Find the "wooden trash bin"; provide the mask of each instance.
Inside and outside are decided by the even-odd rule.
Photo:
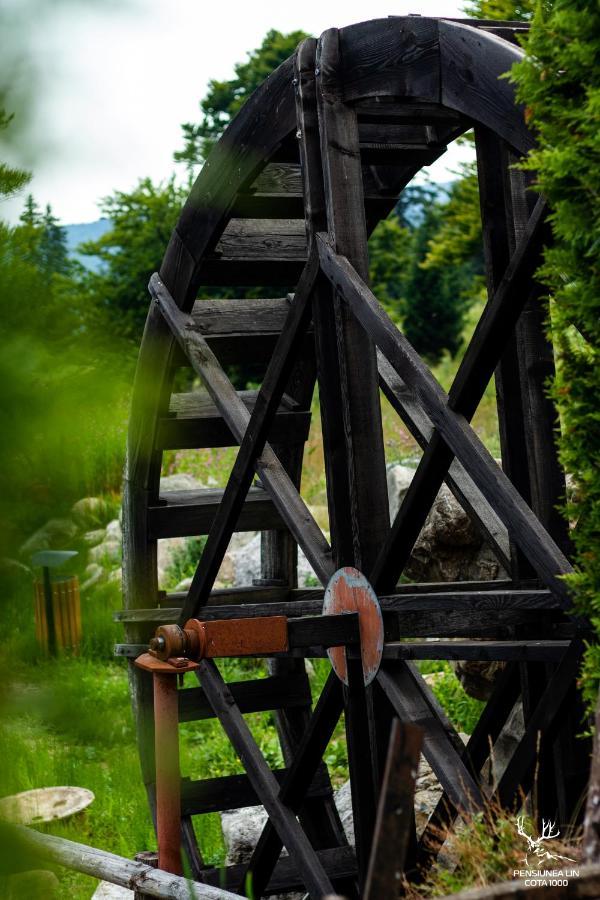
[[[35,636],[39,645],[49,651],[69,650],[77,652],[81,639],[81,612],[79,582],[78,576],[53,576],[50,583],[51,591],[51,616],[48,615],[44,580],[38,578],[34,583],[35,609]]]

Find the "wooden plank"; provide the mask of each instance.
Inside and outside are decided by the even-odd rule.
[[[191,317],[197,330],[206,337],[210,335],[223,335],[229,333],[244,333],[248,334],[261,333],[280,333],[283,327],[290,308],[290,297],[281,298],[231,299],[222,298],[216,299],[196,299],[191,312]]]
[[[459,640],[451,641],[432,640],[425,642],[407,642],[399,644],[387,644],[384,648],[383,659],[426,660],[471,660],[486,661],[490,660],[507,661],[521,660],[526,661],[557,661],[561,658],[568,646],[568,641],[535,640],[523,641],[489,641],[473,640],[469,641]]]
[[[420,759],[423,730],[409,723],[400,723],[398,719],[393,720],[385,768],[378,807],[376,825],[365,890],[365,900],[377,900],[382,897],[393,898],[403,895],[402,879],[413,823],[413,808],[416,777]]]
[[[220,415],[212,416],[204,415],[199,417],[187,416],[164,417],[159,420],[155,444],[158,449],[193,449],[237,446],[237,442],[229,428]],[[308,437],[312,413],[308,411],[299,412],[283,411],[276,415],[269,430],[268,439],[271,444],[292,445],[304,444]]]
[[[335,674],[331,672],[316,705],[314,713],[308,722],[306,731],[296,751],[293,762],[282,783],[279,796],[281,801],[294,812],[298,813],[303,803],[315,773],[320,765],[325,751],[343,709],[343,697],[341,685]],[[274,869],[282,848],[282,843],[272,823],[267,821],[255,848],[240,886],[241,890],[249,877],[254,894],[258,896],[262,895]]]
[[[430,593],[421,592],[380,595],[379,600],[382,612],[475,612],[488,613],[515,610],[561,610],[560,601],[548,590],[492,590],[485,591],[438,591]],[[202,617],[218,617],[220,613],[225,617],[234,610],[240,611],[240,616],[273,615],[286,615],[293,617],[319,614],[322,608],[322,592],[318,590],[310,591],[294,591],[282,596],[279,591],[273,591],[273,600],[253,602],[252,594],[255,589],[248,589],[248,602],[242,604],[236,604],[208,606],[203,610]],[[115,612],[114,621],[130,622],[153,621],[166,623],[178,617],[179,607],[158,609],[154,608]],[[222,599],[228,601],[229,595],[225,594]],[[294,599],[303,595],[305,599]]]
[[[148,505],[148,534],[151,539],[204,535],[208,534],[218,510],[223,496],[223,489],[204,489],[196,491],[170,491],[162,493],[158,505]],[[256,531],[265,528],[282,528],[284,524],[268,493],[263,488],[252,488],[248,493],[245,504],[236,525],[237,531]]]
[[[354,565],[369,577],[381,545],[389,530],[389,513],[375,344],[367,329],[363,329],[334,290],[333,304],[340,371],[340,407],[348,470],[343,477],[349,488],[353,547],[352,556],[338,561],[340,565]],[[331,246],[350,260],[363,279],[368,279],[368,253],[357,118],[356,113],[342,98],[346,96],[348,71],[342,75],[342,58],[340,54],[340,32],[331,28],[322,35],[318,46],[316,65],[316,90],[328,233]]]
[[[195,572],[181,615],[180,625],[188,618],[195,616],[208,599],[256,471],[268,471],[275,457],[270,447],[266,447],[267,436],[281,402],[297,353],[310,319],[311,309],[310,301],[317,270],[317,258],[315,253],[303,273],[275,350],[259,391],[241,442],[240,447],[221,502],[215,516],[202,557]],[[280,464],[280,469],[289,483],[294,484]]]
[[[228,683],[228,686],[241,712],[246,713],[297,707],[305,704],[310,687],[306,673],[299,673],[287,678],[275,676],[249,681]],[[202,688],[189,688],[178,692],[179,718],[181,722],[202,720],[215,716]]]
[[[200,270],[200,282],[206,285],[220,284],[243,285],[294,285],[300,276],[307,258],[306,237],[302,220],[280,219],[231,219],[214,250],[205,257]]]
[[[152,289],[164,315],[168,317],[169,324],[198,374],[202,378],[209,393],[237,439],[241,443],[250,419],[250,414],[241,400],[203,337],[191,329],[188,318],[178,311],[170,295],[157,276],[151,278]],[[330,548],[322,533],[295,486],[270,447],[266,445],[257,469],[263,485],[269,492],[282,518],[298,542],[319,578],[325,583],[333,573]]]
[[[321,261],[325,272],[343,291],[345,298],[364,327],[370,331],[382,351],[399,374],[417,394],[428,414],[449,450],[444,449],[449,466],[453,452],[469,471],[474,481],[521,547],[542,579],[562,600],[566,607],[570,604],[568,588],[560,576],[573,571],[569,563],[469,426],[463,415],[457,414],[449,408],[449,400],[434,377],[380,306],[372,293],[344,257],[337,256],[324,238],[319,237]],[[509,275],[506,280],[504,290],[514,289],[514,279]],[[389,546],[382,549],[382,560],[388,559]],[[373,579],[376,585],[381,577],[377,571],[378,577]]]
[[[279,835],[294,860],[308,891],[317,897],[333,892],[333,887],[318,857],[293,813],[278,798],[279,789],[278,784],[262,755],[218,670],[212,661],[205,660],[200,663],[197,675],[223,727],[246,770],[247,774]]]
[[[483,799],[479,788],[462,760],[460,748],[462,744],[454,729],[435,703],[420,675],[407,663],[400,661],[396,663],[385,662],[377,676],[378,682],[383,689],[401,721],[406,721],[424,728],[423,753],[454,805],[467,814],[479,812],[483,805]]]
[[[317,857],[332,881],[337,882],[356,878],[356,860],[354,852],[350,847],[337,847],[331,849],[317,851]],[[272,877],[265,892],[267,896],[274,894],[280,894],[292,890],[302,891],[305,887],[296,862],[293,858],[285,857],[278,861]],[[206,870],[203,874],[204,883],[220,885],[224,882],[227,887],[236,890],[245,869],[244,863],[219,869]]]
[[[395,96],[437,102],[440,98],[438,23],[435,19],[415,17],[377,19],[340,29],[341,56],[343,61],[344,96],[348,102],[367,97]]]
[[[525,733],[514,752],[495,792],[494,797],[504,806],[510,806],[522,790],[527,794],[531,785],[536,756],[539,751],[540,734],[545,745],[550,744],[556,731],[563,703],[579,672],[584,645],[580,639],[576,637],[572,642],[548,683],[540,701],[527,722]]]
[[[182,778],[181,791],[182,805],[181,803],[182,816],[189,816],[262,805],[262,799],[247,775],[242,774],[190,781]],[[331,790],[327,773],[321,773],[312,778],[307,790],[308,795],[315,797],[328,794]],[[269,770],[275,783],[279,785],[284,783],[288,769]]]

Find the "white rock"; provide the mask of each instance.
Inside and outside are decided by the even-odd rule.
[[[402,465],[394,465],[387,468],[387,486],[391,521],[394,519],[397,512],[415,474],[415,469]]]
[[[129,900],[134,897],[134,892],[126,888],[102,880],[98,885],[95,892],[92,896],[92,900]]]
[[[118,518],[109,522],[106,527],[106,535],[107,539],[122,541],[122,533],[121,524]]]
[[[197,490],[201,489],[204,485],[197,479],[191,475],[186,473],[178,473],[169,476],[165,476],[160,479],[160,492],[176,491]]]

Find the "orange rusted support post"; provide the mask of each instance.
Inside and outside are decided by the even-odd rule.
[[[164,662],[149,654],[144,654],[136,660],[136,666],[152,673],[154,698],[155,753],[156,822],[158,849],[158,868],[176,875],[183,874],[181,855],[181,781],[179,759],[179,732],[177,676],[197,667],[195,663],[184,660],[175,659],[170,662]]]

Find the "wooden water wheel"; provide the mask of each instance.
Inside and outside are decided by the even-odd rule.
[[[197,618],[205,622],[285,616],[287,648],[270,654],[268,678],[226,685],[212,660],[198,662],[199,687],[179,693],[179,719],[217,717],[244,764],[247,775],[205,779],[181,784],[182,839],[195,879],[243,891],[246,868],[230,866],[223,875],[203,861],[191,820],[205,812],[263,804],[270,819],[249,867],[256,896],[299,887],[315,898],[337,889],[350,898],[363,892],[383,765],[393,717],[424,727],[424,752],[445,792],[422,836],[410,840],[406,869],[431,860],[439,846],[438,832],[485,803],[479,772],[515,703],[522,698],[526,729],[492,795],[507,807],[536,784],[539,812],[564,824],[576,816],[587,775],[587,747],[573,738],[581,726],[575,682],[582,646],[582,625],[568,616],[569,596],[561,575],[570,571],[568,530],[556,510],[566,486],[553,443],[557,415],[543,388],[554,363],[540,290],[533,280],[548,235],[545,202],[527,189],[526,177],[512,165],[534,145],[509,80],[500,78],[519,57],[518,24],[392,17],[325,32],[318,42],[310,38],[254,92],[216,145],[192,189],[150,289],[152,299],[140,352],[131,417],[124,510],[126,642],[116,652],[133,658],[143,651],[156,626]],[[416,173],[442,155],[450,141],[473,129],[477,154],[488,302],[447,395],[368,288],[368,236]],[[511,576],[507,581],[417,585],[398,582],[433,502],[444,480]],[[414,659],[506,660],[506,666],[466,749],[413,663]],[[354,646],[372,641],[353,616],[322,615],[324,589],[341,566],[359,570],[351,576],[372,587],[383,617],[382,660],[372,661],[368,680]],[[164,449],[239,446],[227,489],[160,493],[159,480]],[[384,393],[424,453],[399,512],[390,527],[380,398]],[[298,491],[315,384],[319,392],[331,538],[328,543]],[[168,537],[209,535],[189,592],[165,595],[157,582],[157,541]],[[357,848],[349,846],[334,805],[323,752],[344,709]],[[262,531],[262,578],[247,588],[212,589],[233,531]],[[153,710],[151,676],[130,666],[144,782],[154,804]],[[503,467],[490,456],[469,424],[492,376],[496,378]],[[347,688],[333,672],[314,711],[304,661],[337,643],[347,646]],[[242,713],[273,710],[287,769],[273,774],[245,726]],[[228,376],[231,365],[262,366],[260,391],[237,392]],[[301,547],[323,587],[297,589],[297,546]],[[174,393],[174,376],[183,367],[192,368],[204,389]],[[235,287],[240,299],[196,299],[208,286]],[[250,285],[280,291],[276,299],[246,299]],[[290,857],[277,859],[283,843]]]

